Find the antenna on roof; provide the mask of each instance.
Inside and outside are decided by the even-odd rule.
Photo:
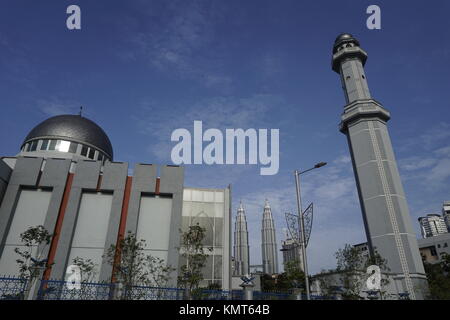
[[[80,118],[82,115],[82,111],[83,107],[81,105],[80,107],[79,114]]]

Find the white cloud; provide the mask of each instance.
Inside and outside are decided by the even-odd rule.
[[[37,106],[40,111],[49,116],[54,116],[64,114],[75,114],[79,112],[80,104],[72,101],[65,101],[60,99],[56,97],[52,97],[48,99],[42,99],[37,102]]]

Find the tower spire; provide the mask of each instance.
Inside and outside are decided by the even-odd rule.
[[[266,198],[264,207],[263,216],[261,235],[262,235],[262,255],[263,269],[264,273],[269,274],[274,274],[278,273],[278,255],[276,237],[275,226],[272,214],[270,205],[268,199]]]
[[[408,292],[412,300],[416,299],[416,294],[423,298],[423,291],[426,286],[425,274],[415,235],[412,226],[408,208],[390,139],[386,122],[390,119],[390,113],[382,105],[371,98],[364,69],[368,54],[360,46],[359,41],[350,34],[341,34],[336,38],[333,49],[332,69],[340,75],[347,103],[341,118],[340,131],[347,136],[358,190],[369,247],[372,255],[377,251],[387,262],[390,272],[394,273],[397,278],[401,279],[404,292]]]
[[[249,248],[248,233],[247,224],[244,207],[243,206],[242,201],[241,201],[238,209],[235,223],[234,240],[234,252],[235,264],[234,275],[245,275],[249,274]]]

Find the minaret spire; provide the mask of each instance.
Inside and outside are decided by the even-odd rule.
[[[265,202],[263,214],[262,228],[261,232],[262,236],[262,255],[263,269],[264,273],[269,274],[274,274],[278,273],[278,256],[275,227],[270,205],[268,199],[266,199]]]
[[[238,209],[235,223],[234,240],[234,250],[235,266],[234,275],[245,275],[249,274],[249,248],[248,233],[247,224],[244,207],[243,206],[242,201],[241,201]]]
[[[396,278],[400,279],[403,292],[408,292],[411,299],[423,298],[423,291],[426,287],[426,278],[410,216],[388,131],[387,122],[390,118],[390,113],[378,102],[372,99],[369,90],[364,68],[367,58],[367,53],[361,49],[359,41],[349,34],[341,34],[336,38],[333,49],[332,69],[340,75],[347,103],[341,118],[340,130],[347,136],[358,190],[369,247],[373,256],[375,249],[387,261],[387,265]]]

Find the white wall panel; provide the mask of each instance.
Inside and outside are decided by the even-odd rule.
[[[137,233],[137,238],[146,240],[146,249],[167,250],[169,249],[169,243],[170,230],[172,206],[172,198],[163,198],[147,196],[141,197]],[[172,250],[175,248],[170,248]]]
[[[107,233],[110,217],[113,194],[91,193],[83,193],[81,199],[75,231],[69,258],[68,265],[72,264],[74,258],[79,257],[85,259],[91,259],[96,265],[97,276],[93,281],[99,280],[99,272],[102,262],[102,257],[104,253]]]
[[[11,226],[8,234],[4,250],[0,262],[0,275],[18,275],[18,266],[16,261],[19,257],[19,255],[13,251],[17,247],[24,249],[20,240],[20,234],[27,230],[29,228],[44,224],[52,192],[39,189],[35,190],[21,190]],[[52,234],[53,230],[47,230]]]

